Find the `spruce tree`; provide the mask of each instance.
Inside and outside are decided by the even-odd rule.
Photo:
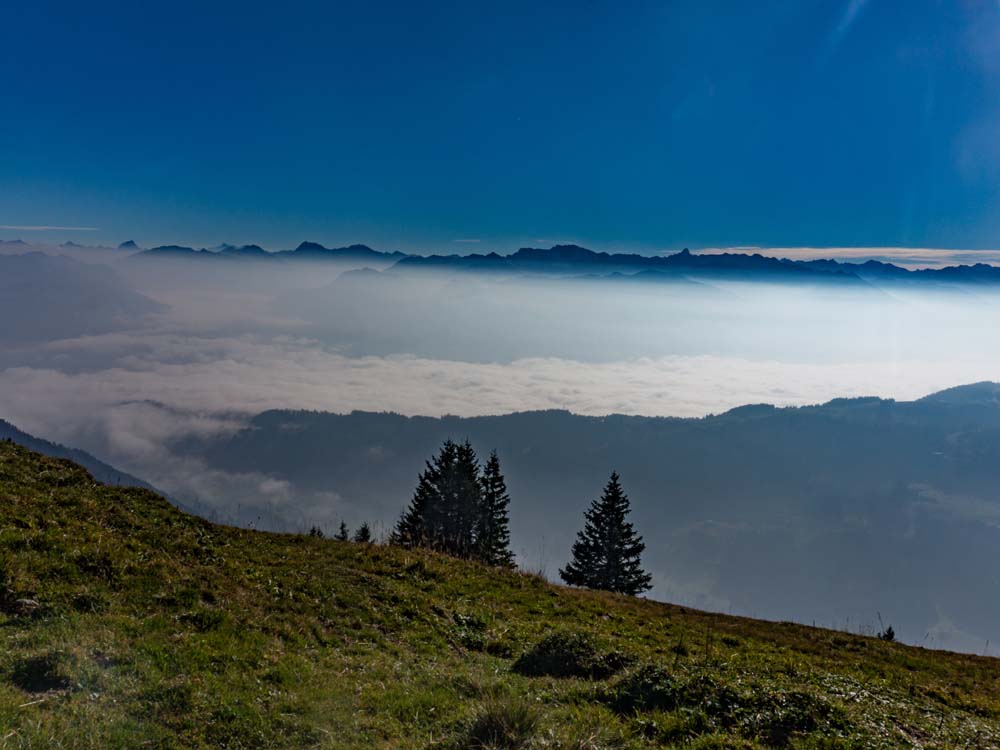
[[[399,520],[390,540],[394,544],[410,547],[424,546],[458,556],[469,557],[473,554],[475,528],[481,502],[481,492],[478,461],[469,441],[460,445],[448,439],[434,458],[426,464],[425,470],[420,474],[413,498]]]
[[[514,567],[514,556],[510,549],[510,540],[508,510],[510,499],[497,454],[493,450],[484,468],[481,480],[482,492],[482,501],[475,536],[476,558],[486,564],[505,567]]]
[[[559,573],[564,582],[571,585],[635,595],[651,588],[651,576],[642,570],[640,560],[645,545],[627,518],[630,511],[630,503],[621,486],[618,473],[613,472],[600,499],[594,501],[585,513],[585,524],[572,548],[572,559]]]
[[[470,442],[466,441],[458,445],[455,467],[450,488],[453,493],[449,497],[449,503],[445,551],[463,558],[476,557],[475,537],[482,510],[482,488],[479,462]]]
[[[343,519],[340,523],[338,531],[334,538],[340,541],[348,541],[349,537],[348,529]]]
[[[367,522],[363,522],[357,530],[353,538],[354,542],[363,543],[370,543],[372,540],[372,536],[370,528]]]
[[[390,543],[408,547],[424,546],[429,547],[438,547],[442,514],[441,507],[443,503],[442,490],[443,478],[453,470],[457,448],[453,441],[447,440],[434,458],[426,462],[424,471],[418,476],[418,483],[411,502],[400,518],[390,538]]]

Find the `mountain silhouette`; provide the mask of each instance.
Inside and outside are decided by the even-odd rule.
[[[860,286],[868,284],[925,283],[947,284],[1000,284],[1000,267],[982,263],[912,270],[881,261],[843,262],[830,259],[796,260],[767,256],[760,253],[693,253],[686,248],[674,254],[652,256],[636,254],[599,252],[574,244],[555,245],[549,248],[523,247],[510,254],[424,255],[379,251],[361,243],[331,249],[314,241],[304,241],[292,250],[267,251],[256,245],[235,246],[225,245],[208,250],[167,244],[138,253],[136,257],[178,258],[204,260],[335,262],[390,264],[394,272],[436,271],[549,276],[583,276],[590,278],[644,275],[646,281],[698,280],[705,279],[790,282]]]

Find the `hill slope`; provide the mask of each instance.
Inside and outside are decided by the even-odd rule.
[[[8,441],[0,444],[0,555],[3,577],[0,622],[0,747],[353,747],[483,747],[493,729],[506,734],[493,746],[550,748],[653,747],[994,747],[1000,742],[999,663],[992,659],[929,651],[837,632],[700,613],[654,602],[558,588],[535,578],[404,550],[226,528],[185,515],[148,490],[102,486],[69,461],[42,457]],[[577,632],[581,638],[550,639],[540,651],[539,640],[557,632]]]
[[[101,461],[94,456],[84,451],[59,444],[28,434],[6,420],[0,419],[0,440],[9,440],[29,449],[50,457],[68,459],[78,464],[88,471],[96,480],[104,484],[119,486],[140,487],[152,490],[156,489],[139,478],[119,470]]]

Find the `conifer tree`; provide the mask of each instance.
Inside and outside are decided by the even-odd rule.
[[[618,473],[613,472],[600,498],[594,501],[585,513],[585,524],[572,548],[572,559],[559,573],[564,582],[571,585],[635,595],[651,588],[651,576],[642,570],[640,556],[646,546],[627,518],[630,511],[630,503],[621,486]]]
[[[340,523],[338,531],[334,538],[340,541],[348,541],[349,535],[348,528],[343,520]]]
[[[399,520],[390,538],[391,543],[409,547],[424,546],[464,558],[475,558],[477,553],[476,540],[481,518],[483,502],[483,488],[478,459],[469,441],[460,444],[448,439],[434,458],[426,464],[425,470],[420,474],[413,498]]]
[[[476,558],[486,564],[505,567],[514,567],[514,556],[510,549],[510,539],[508,509],[510,500],[496,451],[493,451],[485,465],[481,479],[482,491],[482,501],[475,536]]]
[[[418,483],[411,502],[400,518],[390,538],[391,543],[407,547],[425,546],[434,548],[440,546],[444,514],[445,492],[446,478],[453,472],[457,450],[457,446],[452,440],[446,440],[439,452],[434,458],[426,462],[424,471],[418,476]]]
[[[363,522],[356,531],[353,540],[358,543],[370,543],[372,540],[372,536],[368,522]]]
[[[445,551],[463,558],[475,557],[475,536],[482,509],[482,488],[479,462],[470,442],[467,440],[457,446],[456,462],[451,484],[449,488],[452,492],[449,497],[449,501]]]

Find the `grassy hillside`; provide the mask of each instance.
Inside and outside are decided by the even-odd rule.
[[[151,491],[99,486],[79,467],[0,442],[0,748],[320,747],[459,748],[473,747],[582,748],[694,747],[699,748],[994,747],[1000,745],[1000,663],[992,659],[928,651],[825,630],[705,614],[663,604],[554,587],[539,579],[403,550],[219,527],[180,513]]]

